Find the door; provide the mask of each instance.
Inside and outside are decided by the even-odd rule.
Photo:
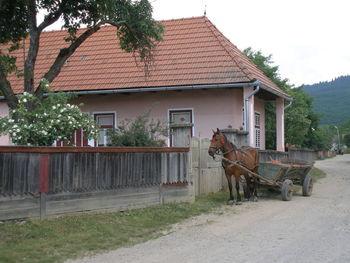
[[[192,135],[193,120],[192,119],[192,110],[171,110],[170,112],[169,110],[170,130],[170,146],[173,147],[188,147],[190,146],[190,142]]]

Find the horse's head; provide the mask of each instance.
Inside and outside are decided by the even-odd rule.
[[[211,140],[211,143],[208,150],[208,154],[214,158],[216,153],[217,155],[220,150],[223,150],[223,146],[226,144],[227,140],[225,135],[217,128],[217,132],[213,130],[213,134],[214,133]]]

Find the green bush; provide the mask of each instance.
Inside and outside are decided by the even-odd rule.
[[[70,104],[69,101],[73,95],[60,93],[56,94],[49,92],[47,98],[39,99],[31,94],[24,92],[22,96],[18,98],[18,105],[16,109],[10,110],[9,116],[0,118],[0,135],[10,135],[12,142],[16,145],[39,146],[52,146],[55,141],[63,141],[70,144],[71,138],[76,130],[82,129],[87,139],[97,138],[98,133],[98,129],[93,118],[86,113],[82,112],[78,106]]]
[[[164,147],[166,144],[165,140],[168,133],[168,129],[166,127],[161,121],[157,120],[149,119],[149,113],[148,113],[132,120],[128,119],[121,122],[121,124],[117,129],[109,130],[108,133],[108,146],[120,146],[143,147]]]

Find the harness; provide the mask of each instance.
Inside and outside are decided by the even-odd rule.
[[[222,155],[225,155],[231,152],[235,152],[237,157],[238,157],[237,152],[239,152],[241,153],[252,160],[254,160],[250,155],[243,150],[239,148],[238,148],[231,142],[230,144],[232,148],[233,149],[227,150],[229,151],[224,152],[224,145],[220,147],[212,146],[208,147],[215,150],[215,154],[219,155],[220,151],[222,152]],[[234,166],[237,164],[244,167],[248,169],[248,168],[244,162],[240,160],[231,161],[231,163],[228,163],[224,160],[222,160],[222,166],[225,168],[230,168]]]
[[[218,155],[221,149],[223,155],[227,154],[234,151],[234,147],[230,150],[226,152],[224,152],[222,148],[224,147],[222,146],[223,147],[209,146],[209,148],[211,148],[215,150],[215,154],[216,154]],[[232,142],[231,145],[233,146]]]

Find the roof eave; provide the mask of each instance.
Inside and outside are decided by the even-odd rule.
[[[206,89],[221,88],[229,88],[238,87],[255,86],[259,83],[256,80],[248,82],[232,83],[210,84],[187,85],[179,86],[170,86],[152,87],[136,88],[108,89],[94,90],[72,91],[63,91],[63,92],[76,94],[77,95],[86,95],[101,94],[124,93],[130,93],[160,91],[184,90]],[[0,100],[4,100],[5,98],[4,96],[0,96]],[[22,94],[17,94],[20,96]]]
[[[294,99],[292,97],[285,94],[269,87],[263,84],[260,84],[260,87],[265,90],[279,97],[281,97],[286,100],[291,101]]]

